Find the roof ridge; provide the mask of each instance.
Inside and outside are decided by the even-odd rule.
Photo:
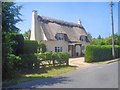
[[[43,16],[38,15],[38,17],[41,19],[39,20],[51,22],[55,23],[69,26],[73,26],[83,28],[83,26],[76,23],[66,21],[53,18],[49,17]]]

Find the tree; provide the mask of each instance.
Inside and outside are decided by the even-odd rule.
[[[87,35],[90,40],[92,40],[92,36],[88,31]]]
[[[20,30],[16,27],[16,24],[21,21],[22,21],[20,17],[21,13],[20,15],[20,8],[21,10],[22,6],[15,5],[17,4],[13,2],[2,2],[2,43],[3,41],[2,46],[3,51],[2,54],[2,66],[3,64],[2,73],[3,75],[2,76],[3,80],[6,79],[14,77],[13,75],[15,75],[15,72],[14,72],[16,68],[14,68],[14,62],[18,61],[19,60],[20,60],[19,56],[15,56],[13,53],[12,45],[16,43],[15,42],[11,37],[15,34],[19,33]]]
[[[2,5],[2,29],[3,35],[9,32],[12,33],[10,32],[18,33],[20,31],[19,28],[16,27],[16,23],[20,22],[21,21],[22,21],[20,17],[21,13],[20,15],[20,8],[21,10],[22,6],[15,5],[17,4],[13,2],[3,2]]]
[[[93,38],[91,42],[92,45],[112,45],[112,36],[107,37],[105,38],[101,38],[100,34],[97,38]],[[120,43],[119,39],[119,35],[117,33],[115,34],[114,35],[114,41],[115,45],[119,45],[119,41]]]
[[[30,31],[30,29],[23,34],[25,40],[30,40],[31,29]]]
[[[100,35],[96,38],[101,39],[101,35]]]

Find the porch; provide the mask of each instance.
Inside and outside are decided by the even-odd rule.
[[[69,52],[71,57],[83,57],[84,55],[84,46],[81,44],[72,44],[74,43],[68,45],[68,52]]]

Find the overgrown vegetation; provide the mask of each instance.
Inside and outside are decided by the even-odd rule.
[[[12,2],[2,2],[2,52],[3,50],[2,55],[2,78],[3,80],[12,78],[17,75],[14,74],[18,74],[15,72],[17,72],[17,68],[14,68],[16,63],[20,60],[22,59],[18,56],[14,54],[14,50],[13,50],[12,46],[15,46],[17,44],[15,40],[12,39],[12,36],[18,34],[20,30],[16,27],[16,24],[21,21],[23,21],[20,18],[20,10],[22,7],[23,6],[19,6]]]
[[[86,47],[85,54],[85,62],[97,62],[101,61],[110,60],[112,59],[112,46],[110,45],[90,45]],[[115,49],[115,58],[120,58],[120,46],[117,46],[116,44]]]

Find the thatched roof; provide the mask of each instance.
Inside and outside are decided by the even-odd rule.
[[[71,42],[79,42],[80,40],[80,36],[83,35],[87,36],[87,34],[83,26],[81,26],[78,24],[70,22],[62,21],[64,20],[59,20],[55,19],[42,16],[38,16],[38,19],[43,30],[48,40],[56,40],[55,35],[58,33],[62,33],[66,35],[67,35],[68,40]]]

